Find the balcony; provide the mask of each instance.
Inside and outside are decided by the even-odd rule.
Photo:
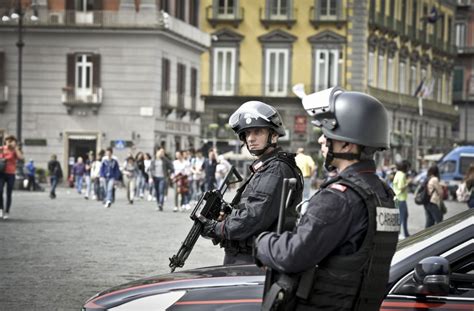
[[[281,12],[276,13],[269,9],[264,9],[260,8],[259,14],[261,23],[268,29],[270,25],[278,25],[285,24],[289,30],[296,22],[297,9],[293,8],[288,10],[281,10]]]
[[[340,29],[347,23],[347,17],[345,11],[346,10],[341,10],[341,14],[327,15],[322,15],[317,13],[319,13],[314,6],[310,8],[309,16],[309,20],[315,29],[318,29],[319,26],[328,25],[336,25],[337,28]]]
[[[404,108],[407,110],[410,110],[414,112],[418,112],[418,98],[414,96],[398,93],[393,92],[372,87],[368,87],[369,94],[380,100],[387,108],[395,109]],[[424,114],[428,113],[437,115],[441,117],[453,119],[457,118],[458,114],[452,105],[443,104],[439,102],[433,100],[427,99],[423,99],[423,110]]]
[[[232,10],[223,11],[221,7],[209,6],[206,9],[206,16],[207,20],[212,27],[215,28],[217,24],[229,24],[236,28],[238,27],[243,20],[244,16],[244,10],[242,7],[234,8],[230,9]]]
[[[75,108],[86,108],[91,109],[94,114],[97,114],[99,109],[102,104],[103,97],[103,93],[102,88],[98,87],[93,88],[91,94],[81,94],[78,90],[73,87],[64,87],[62,90],[62,103],[66,106],[68,114],[71,114]]]
[[[8,86],[6,85],[0,85],[0,112],[2,112],[3,114],[6,104],[7,106],[8,100]]]
[[[33,22],[27,18],[24,19],[25,25],[31,28],[38,27],[63,28],[72,28],[111,29],[148,29],[169,32],[193,43],[206,47],[210,47],[210,35],[189,24],[171,16],[167,12],[143,10],[133,13],[126,11],[90,11],[86,12],[68,11],[53,12],[43,8],[39,13],[39,20]],[[18,27],[14,20],[4,23],[0,23],[0,27]]]
[[[170,93],[170,92],[166,90],[161,92],[161,108],[163,116],[168,116],[173,110],[177,108],[177,102],[178,102],[176,93]]]
[[[457,49],[457,53],[463,55],[470,55],[474,54],[474,46],[454,46],[455,49]]]

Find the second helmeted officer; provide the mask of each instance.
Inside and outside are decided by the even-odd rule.
[[[297,167],[294,159],[295,155],[284,152],[277,144],[278,138],[286,135],[280,115],[274,107],[258,101],[250,101],[241,105],[230,117],[229,124],[252,155],[257,157],[250,168],[252,175],[240,186],[232,203],[232,212],[222,221],[216,221],[202,218],[204,225],[203,236],[210,237],[220,241],[221,246],[225,249],[224,264],[242,264],[255,262],[252,255],[254,238],[263,231],[272,230],[276,227],[281,197],[280,195],[284,178],[297,178],[296,190],[290,201],[287,211],[288,228],[294,226],[296,215],[295,207],[301,200],[303,187],[301,173]]]

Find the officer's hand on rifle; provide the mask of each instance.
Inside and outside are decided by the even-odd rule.
[[[218,222],[215,220],[209,219],[201,215],[198,218],[201,223],[203,224],[203,228],[201,234],[202,237],[216,239],[218,238],[218,236],[215,231],[215,228]]]

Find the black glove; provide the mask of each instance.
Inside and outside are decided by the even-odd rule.
[[[203,224],[203,229],[201,233],[201,236],[214,239],[218,238],[218,236],[215,231],[215,228],[218,222],[215,220],[209,219],[204,217],[204,216],[200,216],[198,217],[199,221]]]

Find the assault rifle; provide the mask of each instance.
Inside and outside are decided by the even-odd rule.
[[[288,300],[289,296],[294,288],[296,280],[291,276],[284,274],[280,274],[273,269],[267,267],[264,288],[264,293],[261,310],[267,311],[268,310],[276,310],[278,306]],[[277,227],[276,233],[282,235],[285,221],[285,212],[291,200],[293,192],[296,188],[297,182],[297,178],[284,178],[283,183]]]
[[[209,219],[217,220],[223,210],[228,204],[223,200],[223,196],[229,185],[241,182],[243,179],[234,166],[232,166],[219,189],[210,190],[202,194],[198,202],[194,208],[190,216],[194,223],[177,253],[170,258],[169,257],[170,262],[169,266],[172,273],[178,267],[183,267],[203,229],[203,225],[198,218],[202,216]]]

